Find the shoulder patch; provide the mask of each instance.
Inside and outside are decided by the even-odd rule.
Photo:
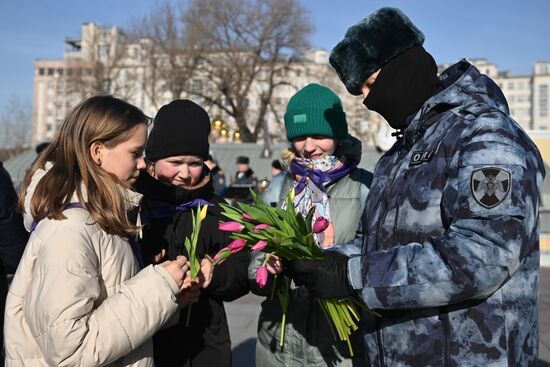
[[[511,173],[501,168],[491,167],[485,167],[472,171],[470,185],[472,194],[477,203],[486,208],[493,208],[502,203],[510,191],[511,181]]]

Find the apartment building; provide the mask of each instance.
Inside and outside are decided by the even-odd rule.
[[[550,130],[550,115],[548,109],[548,89],[550,85],[550,61],[535,61],[533,67],[533,73],[530,75],[512,75],[508,72],[499,70],[497,66],[489,62],[485,59],[475,59],[470,60],[480,71],[493,79],[501,88],[507,100],[511,116],[526,130]]]
[[[533,100],[532,110],[533,120],[533,129],[538,130],[550,130],[549,94],[550,80],[550,61],[537,61],[535,64],[532,86]]]
[[[122,31],[116,27],[102,27],[92,23],[86,23],[82,25],[80,38],[66,38],[63,60],[36,60],[35,65],[34,92],[33,137],[31,141],[35,144],[51,139],[63,117],[80,101],[92,94],[88,90],[99,91],[120,96],[139,107],[150,116],[154,116],[158,108],[172,99],[171,93],[164,89],[151,90],[151,68],[146,54],[151,47],[151,40],[142,39],[130,44]],[[349,95],[328,62],[328,51],[313,49],[291,60],[290,66],[279,71],[275,77],[282,83],[274,89],[270,108],[265,117],[268,134],[259,136],[260,141],[266,138],[274,142],[285,140],[283,119],[288,101],[295,92],[309,83],[315,82],[329,86],[340,95],[347,114],[351,132],[373,141],[381,119],[365,110],[358,98]],[[219,142],[239,142],[240,134],[235,122],[218,106],[208,103],[198,95],[209,92],[212,87],[207,73],[196,75],[189,81],[190,87],[178,97],[189,98],[202,105],[218,123],[213,127],[212,139]],[[261,93],[265,87],[260,76],[253,84],[246,101],[248,109],[249,121],[254,121],[258,114],[261,106]],[[95,66],[101,62],[101,69]],[[211,57],[221,57],[214,53]]]
[[[147,55],[153,48],[151,39],[141,39],[130,43],[124,33],[117,27],[102,27],[92,23],[83,23],[80,38],[67,38],[62,60],[37,60],[35,64],[32,143],[37,144],[43,141],[51,140],[62,118],[80,101],[98,91],[116,95],[139,107],[149,116],[154,116],[158,108],[172,99],[172,93],[152,83],[157,83]],[[385,150],[395,141],[381,116],[364,108],[359,97],[349,95],[328,62],[328,51],[318,49],[311,49],[292,59],[288,67],[282,68],[275,77],[280,82],[273,92],[270,105],[264,119],[263,128],[267,133],[260,134],[258,140],[268,139],[272,142],[285,142],[283,118],[288,101],[295,92],[309,83],[315,82],[328,86],[340,96],[346,113],[350,132],[361,139],[365,144]],[[534,63],[533,75],[510,75],[485,59],[472,59],[472,63],[499,84],[508,100],[511,116],[527,130],[545,130],[550,128],[550,115],[548,109],[548,87],[550,83],[550,62],[538,61]],[[212,137],[214,142],[239,142],[240,133],[235,121],[218,106],[210,103],[198,96],[215,92],[208,73],[204,71],[185,82],[190,84],[178,97],[191,99],[205,107],[214,122]],[[261,77],[254,82],[246,99],[248,121],[256,121],[261,108],[261,95],[266,86]],[[161,63],[164,55],[154,55]],[[208,57],[221,57],[217,53]]]

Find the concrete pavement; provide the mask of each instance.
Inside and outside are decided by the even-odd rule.
[[[255,346],[257,334],[257,328],[258,316],[261,309],[260,304],[264,297],[257,297],[251,293],[235,301],[225,304],[232,344],[233,346],[233,367],[255,367]]]
[[[225,304],[233,347],[233,366],[238,367],[255,367],[254,358],[255,354],[256,330],[258,317],[260,310],[260,303],[262,298],[250,294],[233,302]],[[539,298],[539,367],[550,367],[550,268],[541,268],[540,275]]]

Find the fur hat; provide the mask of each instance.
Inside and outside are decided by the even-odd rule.
[[[249,157],[245,156],[238,156],[236,160],[236,163],[239,164],[249,164],[250,160]]]
[[[343,40],[336,45],[330,54],[329,62],[336,71],[349,93],[353,95],[360,95],[362,85],[374,71],[381,67],[401,53],[415,46],[422,45],[425,39],[423,34],[402,11],[396,8],[385,7],[376,11],[358,23],[348,29]]]

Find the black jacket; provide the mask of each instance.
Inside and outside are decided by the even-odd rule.
[[[17,196],[10,177],[0,161],[0,314],[0,328],[3,328],[3,320],[5,301],[8,288],[8,284],[6,275],[15,273],[28,239],[29,235],[24,227],[22,215],[16,212],[17,204]],[[3,339],[3,334],[0,334],[0,346],[2,345]]]
[[[248,293],[249,289],[247,270],[249,259],[248,253],[243,252],[233,256],[215,268],[210,286],[202,292],[198,303],[193,305],[190,326],[185,328],[187,308],[181,312],[179,324],[156,334],[154,338],[155,362],[156,366],[231,366],[231,347],[227,322],[223,302],[234,300]],[[215,205],[208,208],[206,217],[202,222],[197,247],[197,255],[200,259],[206,254],[213,256],[230,242],[228,234],[218,229],[222,208],[218,205],[224,201],[213,193],[212,179],[203,186],[192,191],[163,184],[146,173],[142,173],[136,183],[137,190],[144,195],[142,202],[142,215],[145,225],[141,243],[145,264],[151,263],[152,257],[163,249],[167,251],[166,259],[174,259],[179,255],[188,256],[184,244],[185,238],[192,235],[192,211],[174,211],[175,206],[197,199],[203,199]],[[206,176],[210,174],[205,165],[204,170]]]

